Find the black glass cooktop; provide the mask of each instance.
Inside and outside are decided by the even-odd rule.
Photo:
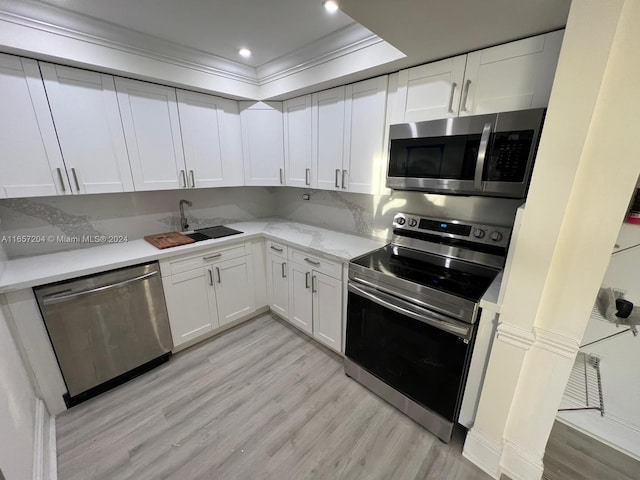
[[[471,263],[401,247],[390,244],[377,250],[352,261],[352,263],[371,269],[386,275],[406,280],[477,302],[484,294],[498,273],[496,269],[475,265]]]

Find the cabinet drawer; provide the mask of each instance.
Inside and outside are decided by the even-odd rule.
[[[218,248],[201,252],[197,255],[190,255],[187,257],[169,260],[169,274],[173,275],[216,262],[227,260],[240,257],[247,255],[247,251],[245,244],[241,244],[224,248]]]
[[[288,255],[288,248],[286,244],[272,241],[273,240],[267,240],[266,247],[267,253],[282,257],[286,259]]]
[[[338,262],[330,261],[318,256],[312,255],[298,250],[290,249],[289,254],[289,259],[293,262],[303,265],[305,265],[314,270],[323,273],[339,280],[342,278],[342,265]]]

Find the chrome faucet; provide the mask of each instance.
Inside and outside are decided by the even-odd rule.
[[[190,207],[194,205],[193,204],[192,202],[187,200],[181,199],[179,203],[180,219],[180,221],[181,231],[185,231],[188,230],[189,226],[184,211],[184,205],[186,205]]]

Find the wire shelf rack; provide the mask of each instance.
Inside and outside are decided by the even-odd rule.
[[[598,410],[603,417],[605,412],[603,398],[602,383],[600,369],[600,363],[601,359],[595,355],[582,352],[578,352],[577,356],[572,369],[559,410],[560,411]]]

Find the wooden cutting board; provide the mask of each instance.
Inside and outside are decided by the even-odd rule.
[[[182,234],[178,232],[168,232],[165,233],[150,235],[144,237],[145,240],[150,243],[154,246],[159,249],[163,249],[173,247],[194,243],[195,240]]]

